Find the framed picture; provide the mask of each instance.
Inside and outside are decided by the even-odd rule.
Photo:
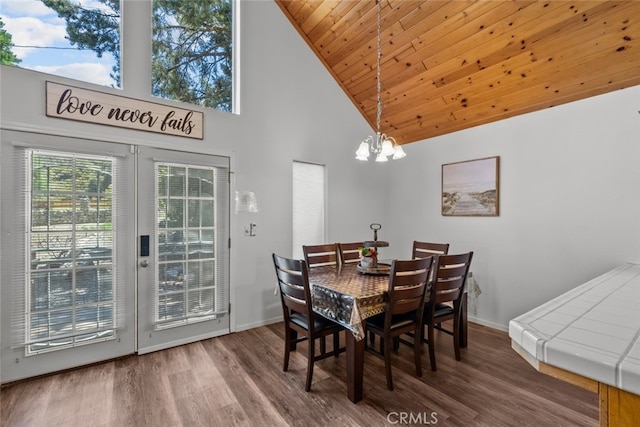
[[[499,156],[446,164],[442,164],[442,216],[499,216]]]

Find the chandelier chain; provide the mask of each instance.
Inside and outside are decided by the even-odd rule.
[[[382,54],[381,49],[381,4],[382,0],[376,0],[377,6],[377,66],[376,70],[377,82],[377,111],[376,120],[377,132],[381,134],[381,116],[382,112],[381,89],[381,58]]]
[[[376,18],[376,80],[376,92],[377,97],[376,112],[376,136],[369,135],[361,142],[356,153],[356,159],[362,161],[367,161],[371,153],[376,155],[375,162],[386,162],[391,155],[393,160],[400,159],[406,156],[402,148],[393,137],[388,136],[381,131],[381,119],[383,106],[382,97],[381,64],[382,52],[381,29],[382,13],[382,0],[375,0],[377,8]]]

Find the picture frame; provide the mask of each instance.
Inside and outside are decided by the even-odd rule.
[[[499,216],[499,170],[500,156],[488,157],[446,164],[442,164],[442,189],[441,208],[442,216]]]

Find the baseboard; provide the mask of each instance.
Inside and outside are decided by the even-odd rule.
[[[282,316],[278,316],[273,318],[267,319],[257,322],[237,326],[236,332],[247,330],[271,324],[280,322],[283,320]],[[492,322],[472,316],[468,316],[468,321],[474,323],[484,326],[503,331],[508,333],[508,326],[503,325],[493,322]]]
[[[177,340],[143,348],[138,349],[137,354],[141,355],[182,345],[187,344],[228,334],[229,333],[227,330],[223,330],[192,337],[184,338],[186,339]]]
[[[247,330],[271,324],[280,322],[283,320],[282,316],[271,318],[260,321],[242,325],[237,326],[236,332]],[[508,333],[508,326],[503,325],[493,322],[492,322],[472,316],[468,316],[468,321],[474,323],[484,326],[503,331]]]
[[[484,326],[499,330],[506,332],[508,332],[508,326],[488,321],[478,318],[470,316],[468,316],[468,321],[474,323]]]
[[[283,321],[283,317],[282,316],[278,316],[273,318],[267,319],[261,321],[248,324],[241,325],[237,325],[236,328],[235,332],[238,332],[251,329],[276,323]]]

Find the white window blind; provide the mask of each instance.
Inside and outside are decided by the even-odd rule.
[[[116,330],[123,325],[124,320],[122,287],[124,282],[116,260],[116,241],[114,234],[119,218],[117,187],[118,173],[118,159],[111,157],[84,155],[26,149],[16,149],[17,161],[25,165],[22,176],[16,177],[21,189],[23,203],[17,206],[24,214],[20,228],[24,230],[23,243],[17,247],[23,248],[24,262],[13,265],[14,277],[12,325],[13,329],[12,346],[26,345],[27,355],[115,338]]]
[[[325,235],[325,166],[316,164],[293,161],[293,184],[292,199],[293,211],[292,256],[298,259],[303,258],[302,245],[319,244],[324,243]]]
[[[207,320],[228,312],[229,298],[228,291],[228,247],[225,240],[229,209],[228,192],[228,168],[199,166],[156,162],[155,167],[156,196],[155,201],[156,210],[157,260],[158,269],[155,284],[156,297],[155,318],[156,329],[164,329]]]

